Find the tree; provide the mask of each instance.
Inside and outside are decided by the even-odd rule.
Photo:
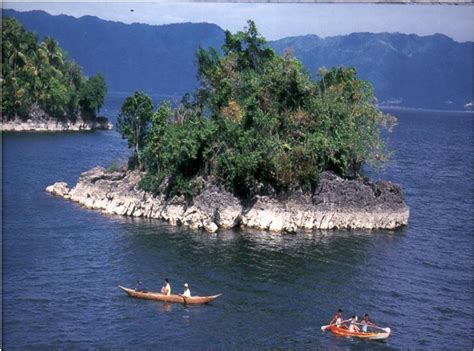
[[[59,46],[56,40],[47,36],[42,42],[38,43],[34,34],[25,30],[17,20],[5,17],[2,24],[2,37],[3,41],[2,56],[2,113],[5,118],[26,117],[30,115],[32,106],[38,106],[52,117],[61,118],[67,117],[73,118],[81,112],[83,116],[95,118],[96,114],[103,104],[106,92],[105,78],[100,74],[87,80],[82,76],[80,66],[68,59],[66,54]]]
[[[126,98],[121,108],[117,121],[117,128],[123,139],[127,139],[129,148],[133,148],[133,157],[137,159],[139,167],[142,168],[142,150],[144,146],[148,132],[148,124],[151,120],[153,113],[153,103],[150,97],[146,96],[143,92],[137,91],[134,95]]]
[[[105,80],[102,74],[97,74],[84,82],[81,86],[79,92],[79,104],[84,111],[94,117],[98,113],[104,102],[105,97],[107,90]]]
[[[57,78],[52,77],[49,82],[46,95],[45,104],[49,113],[53,116],[59,118],[64,117],[65,109],[70,98],[68,92],[67,87],[60,82]]]
[[[151,121],[151,127],[148,133],[148,136],[144,153],[144,161],[146,162],[148,170],[154,173],[159,173],[161,170],[160,164],[157,160],[156,154],[157,155],[161,154],[163,144],[166,143],[164,139],[168,124],[173,112],[169,101],[164,101],[153,115]]]
[[[50,65],[59,70],[61,69],[64,63],[64,55],[65,57],[63,50],[59,46],[58,42],[54,39],[50,37],[45,37],[43,41],[39,46],[39,49],[43,51]]]
[[[254,21],[248,19],[247,26],[243,31],[233,34],[229,31],[225,31],[225,42],[223,46],[223,50],[226,57],[235,53],[237,55],[238,67],[241,70],[248,68],[258,70],[265,66],[265,61],[271,60],[275,55],[274,51],[266,45],[266,39],[259,34]]]
[[[211,177],[239,196],[248,197],[260,193],[284,192],[294,189],[311,190],[317,185],[321,171],[331,171],[347,179],[361,175],[363,165],[383,159],[384,145],[379,129],[392,126],[393,119],[379,111],[370,84],[357,78],[355,68],[321,69],[319,80],[315,80],[299,61],[289,53],[279,56],[266,46],[264,38],[260,36],[254,23],[249,21],[246,30],[234,34],[227,32],[221,56],[216,49],[201,49],[197,52],[198,76],[202,85],[193,95],[187,95],[174,110],[169,104],[162,105],[151,121],[150,132],[146,138],[145,124],[141,126],[144,135],[138,143],[136,136],[131,134],[129,125],[123,134],[129,135],[129,145],[137,145],[135,155],[143,145],[145,157],[141,159],[146,174],[141,183],[143,189],[156,192],[162,190],[161,181],[167,177],[168,193],[190,195],[194,194],[200,177]],[[131,103],[133,113],[137,110],[136,104]]]
[[[25,31],[19,22],[9,18],[5,18],[2,27],[2,37],[3,41],[2,56],[2,111],[5,116],[14,116],[18,115],[23,117],[27,115],[32,103],[31,89],[32,75],[34,68],[32,64],[32,57],[36,48],[36,38],[33,33]]]

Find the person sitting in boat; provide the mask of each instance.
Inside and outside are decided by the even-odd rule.
[[[147,290],[140,280],[137,280],[136,286],[135,286],[134,290],[138,292],[141,292],[146,293],[147,291]]]
[[[373,326],[377,327],[377,325],[369,321],[369,315],[367,313],[364,315],[364,319],[363,319],[360,324],[362,325],[362,332],[368,333],[368,326]]]
[[[191,297],[191,293],[189,287],[189,286],[186,282],[184,285],[184,292],[180,295],[183,297]]]
[[[331,325],[334,324],[338,327],[340,327],[342,323],[343,319],[342,314],[342,309],[338,309],[337,313],[334,316],[331,320],[329,324]]]
[[[171,289],[169,281],[169,279],[167,278],[164,279],[163,287],[161,289],[161,293],[168,296],[171,295]]]
[[[351,319],[348,330],[350,331],[348,332],[359,332],[360,330],[357,325],[357,318],[354,314],[351,318]]]

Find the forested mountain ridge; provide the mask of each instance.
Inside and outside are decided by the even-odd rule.
[[[380,102],[419,107],[448,108],[461,108],[472,99],[472,42],[459,43],[444,35],[438,34],[423,37],[396,33],[353,33],[346,36],[338,36],[321,39],[315,35],[285,38],[271,44],[280,53],[290,48],[312,73],[316,73],[317,69],[322,66],[353,66],[357,68],[359,76],[370,81]]]
[[[189,23],[163,26],[152,26],[144,24],[125,24],[118,22],[107,21],[91,16],[85,16],[78,19],[67,15],[52,16],[42,11],[18,12],[11,10],[4,10],[3,15],[17,18],[29,29],[37,33],[39,37],[54,36],[71,57],[83,67],[86,74],[92,75],[102,71],[106,78],[110,91],[120,91],[127,92],[137,89],[155,93],[179,96],[196,87],[196,69],[194,63],[194,56],[200,46],[220,46],[225,38],[221,28],[212,24],[193,24]]]
[[[280,54],[289,48],[313,75],[320,66],[352,66],[356,68],[359,77],[370,81],[380,103],[408,107],[460,109],[472,100],[472,42],[459,43],[446,36],[438,34],[424,37],[395,33],[354,33],[347,35],[323,38],[313,35],[286,38],[268,43]],[[190,23],[156,26],[141,24],[127,24],[102,20],[91,16],[76,18],[69,16],[53,16],[41,11],[21,12],[3,9],[3,15],[18,18],[27,28],[36,32],[39,37],[49,35],[54,36],[76,61],[84,67],[85,73],[90,75],[103,71],[111,91],[131,91],[138,89],[151,93],[179,96],[197,87],[195,53],[199,47],[220,47],[224,41],[224,31],[216,25],[203,23],[197,24]]]

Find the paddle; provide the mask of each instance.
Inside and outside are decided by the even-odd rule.
[[[321,330],[324,331],[328,328],[337,324],[338,323],[333,323],[333,324],[322,326],[321,325]],[[339,324],[342,324],[350,321],[353,319],[348,319],[343,321]]]
[[[372,328],[376,329],[389,333],[391,332],[391,329],[388,327],[384,328],[373,325],[370,325],[369,323],[368,328]],[[364,324],[359,323],[355,323],[355,324],[363,326]]]

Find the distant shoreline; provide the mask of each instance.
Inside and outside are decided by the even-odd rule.
[[[474,112],[474,111],[464,110],[446,110],[440,109],[420,108],[410,107],[394,106],[382,105],[378,105],[378,107],[382,110],[406,111],[421,112],[437,112],[442,113],[463,114],[473,114]]]
[[[48,120],[37,120],[29,119],[24,121],[17,119],[9,121],[2,121],[0,131],[5,132],[79,132],[97,130],[111,130],[113,127],[112,123],[105,117],[99,117],[92,121],[86,121],[79,119],[73,122],[69,120],[63,121],[50,119]]]
[[[457,110],[441,109],[422,107],[411,107],[397,106],[378,104],[378,108],[385,110],[413,111],[424,112],[432,112],[455,113],[465,113],[470,114],[474,113],[474,110]],[[173,99],[179,100],[184,94],[177,93],[171,94],[156,92],[145,91],[145,93],[151,96],[152,98]],[[133,94],[135,91],[111,91],[106,95],[109,97],[116,96],[114,97],[122,96],[126,97]]]

